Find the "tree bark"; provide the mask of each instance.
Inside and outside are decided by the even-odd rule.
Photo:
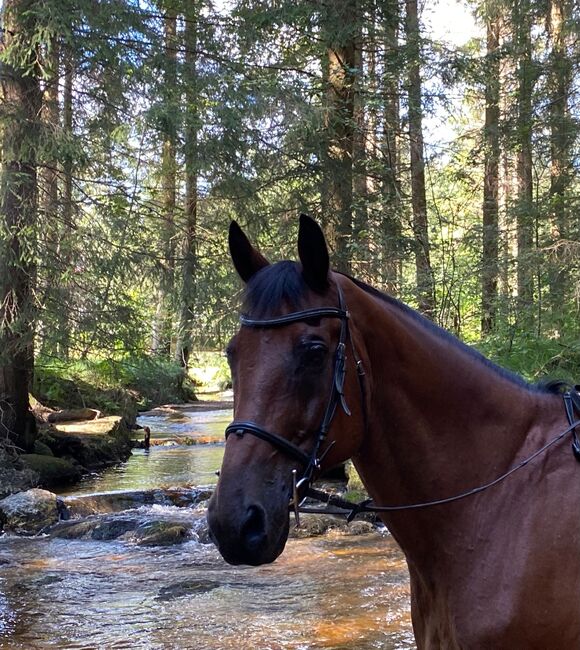
[[[153,325],[151,351],[157,355],[169,356],[171,347],[172,325],[172,292],[174,287],[176,242],[175,235],[176,191],[176,175],[177,107],[175,99],[177,78],[177,18],[173,9],[168,9],[164,15],[165,35],[165,70],[164,74],[165,104],[165,113],[161,167],[162,226],[161,230],[162,252],[162,267],[157,299],[157,306]]]
[[[399,288],[401,261],[400,249],[401,235],[401,214],[400,189],[398,185],[399,171],[400,92],[399,22],[400,16],[398,0],[382,0],[381,4],[383,16],[384,37],[383,122],[381,153],[383,169],[382,180],[382,200],[383,206],[381,224],[383,244],[383,272],[385,287],[390,294],[397,295]]]
[[[482,335],[493,331],[496,320],[496,315],[499,265],[499,244],[498,219],[499,205],[498,201],[500,148],[499,139],[499,115],[500,69],[498,55],[500,32],[500,20],[493,3],[488,1],[486,7],[487,55],[485,63],[486,68],[485,91],[484,160],[483,219],[481,306],[482,307],[481,326]]]
[[[534,237],[533,172],[532,149],[532,95],[534,84],[534,73],[532,63],[531,34],[531,11],[530,0],[516,0],[513,5],[518,87],[517,138],[517,177],[518,181],[516,214],[517,236],[517,280],[519,308],[526,320],[531,316],[530,308],[533,302],[533,291],[534,281],[532,256]]]
[[[34,442],[35,430],[34,419],[31,414],[28,393],[34,369],[33,341],[36,314],[34,296],[35,261],[36,255],[38,122],[41,103],[41,92],[35,69],[37,58],[32,44],[36,30],[36,17],[32,0],[4,0],[4,40],[2,44],[3,61],[0,72],[4,102],[3,110],[5,123],[2,146],[3,155],[0,188],[0,212],[2,219],[0,227],[0,437],[7,438],[21,448],[29,449]]]
[[[56,356],[58,352],[58,339],[61,331],[60,320],[61,312],[59,302],[59,282],[61,274],[60,247],[61,235],[58,218],[59,204],[58,184],[59,180],[58,163],[55,145],[60,130],[59,81],[59,70],[60,58],[58,38],[53,34],[45,58],[45,77],[42,110],[42,121],[44,149],[45,153],[39,172],[39,191],[40,219],[44,236],[44,271],[43,275],[44,293],[42,304],[45,314],[51,316],[49,326],[40,329],[42,355]]]
[[[406,29],[408,60],[408,99],[412,205],[415,246],[416,287],[419,310],[432,319],[435,315],[435,289],[430,257],[430,248],[425,181],[424,145],[422,122],[423,117],[422,100],[422,84],[420,71],[421,59],[420,34],[417,0],[406,0]]]
[[[360,23],[355,43],[353,73],[355,77],[353,92],[353,122],[354,130],[352,159],[353,165],[353,242],[355,246],[354,253],[357,264],[356,273],[360,275],[365,273],[368,260],[369,239],[367,235],[368,231],[368,209],[369,193],[367,171],[368,158],[367,141],[370,126],[367,122],[365,99],[363,92],[364,80],[364,57],[363,53],[364,37]]]
[[[567,194],[570,188],[574,175],[571,151],[576,131],[573,121],[570,116],[570,98],[573,75],[573,66],[566,49],[566,25],[572,14],[570,0],[551,0],[548,24],[550,50],[548,87],[550,96],[549,109],[551,163],[550,168],[550,214],[552,234],[552,242],[555,247],[555,253],[552,257],[550,267],[550,302],[553,314],[557,321],[562,314],[562,302],[565,298],[568,278],[567,265],[566,246],[571,234],[571,212]]]
[[[337,0],[323,6],[323,38],[327,45],[326,60],[326,107],[325,124],[326,146],[322,194],[323,220],[328,239],[334,254],[334,264],[339,271],[350,272],[350,255],[349,246],[352,234],[353,192],[354,95],[356,59],[355,55],[356,25],[356,0]]]
[[[63,161],[62,218],[62,229],[63,233],[60,252],[61,264],[65,277],[61,280],[60,295],[60,336],[58,352],[60,357],[64,359],[69,359],[71,340],[71,315],[73,295],[67,275],[73,260],[72,251],[72,235],[74,228],[73,181],[73,162],[71,156],[67,155]],[[73,135],[73,99],[74,65],[72,52],[68,49],[63,51],[64,82],[63,93],[63,136],[72,143]]]
[[[189,4],[184,16],[185,22],[184,42],[186,51],[184,72],[185,90],[185,127],[184,148],[185,170],[185,195],[184,225],[181,270],[181,283],[179,317],[179,323],[175,354],[176,360],[183,368],[187,369],[192,347],[192,333],[195,315],[196,279],[197,256],[196,251],[198,208],[198,84],[197,73],[197,15],[196,4],[192,0]]]

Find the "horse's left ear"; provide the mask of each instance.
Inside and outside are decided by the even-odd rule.
[[[302,264],[304,278],[309,287],[317,291],[322,291],[328,287],[329,259],[328,251],[324,235],[319,225],[310,217],[301,213],[298,238],[298,247],[299,257]]]

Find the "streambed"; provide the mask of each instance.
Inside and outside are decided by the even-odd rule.
[[[414,648],[408,604],[408,575],[402,554],[390,536],[380,531],[360,536],[334,532],[319,537],[290,540],[283,555],[274,564],[261,567],[231,567],[224,563],[214,547],[201,535],[176,546],[146,547],[123,540],[0,537],[0,649],[70,648],[90,650],[124,648],[214,650],[357,650]],[[163,486],[212,483],[224,449],[221,443],[189,446],[162,446],[138,452],[124,465],[91,478],[76,490],[75,495],[112,490],[136,490]],[[167,505],[139,505],[120,514],[128,515],[200,518],[199,510]],[[231,413],[197,413],[190,423],[179,420],[181,434],[188,426],[194,434],[207,426],[221,432]],[[167,417],[162,424],[168,437],[176,433]]]

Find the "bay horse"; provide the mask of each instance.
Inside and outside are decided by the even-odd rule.
[[[207,510],[210,533],[227,563],[257,565],[274,561],[283,550],[289,533],[289,501],[321,471],[351,458],[375,504],[402,504],[379,515],[406,555],[410,576],[412,621],[418,649],[561,650],[580,648],[580,467],[568,443],[575,431],[560,396],[503,370],[404,304],[351,277],[330,270],[327,244],[317,223],[302,214],[298,238],[299,262],[284,261],[271,265],[252,245],[235,221],[230,227],[229,242],[233,264],[246,285],[241,326],[227,348],[234,389],[234,422],[226,429],[227,441],[218,483]],[[292,471],[304,473],[297,486]]]

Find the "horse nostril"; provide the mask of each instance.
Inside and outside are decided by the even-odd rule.
[[[248,550],[253,551],[257,550],[266,541],[265,524],[265,515],[263,509],[259,506],[253,506],[248,507],[246,518],[242,526],[241,533],[243,539]]]

